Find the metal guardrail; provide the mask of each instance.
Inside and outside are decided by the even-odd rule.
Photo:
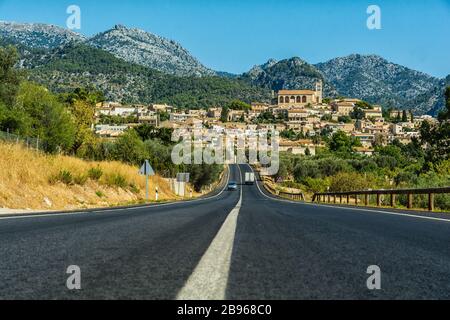
[[[294,193],[282,191],[277,190],[269,185],[270,184],[265,183],[264,179],[262,180],[264,188],[268,191],[268,192],[280,197],[285,198],[287,198],[293,200],[299,200],[304,201],[305,199],[304,195],[302,192]]]
[[[356,206],[360,201],[364,203],[365,207],[369,205],[369,197],[372,195],[376,195],[376,206],[380,208],[381,204],[382,196],[386,195],[390,196],[390,207],[396,207],[396,195],[407,195],[407,209],[413,209],[413,205],[414,195],[421,195],[425,194],[428,195],[428,211],[435,211],[434,194],[443,194],[450,193],[450,187],[443,187],[439,188],[432,188],[410,189],[392,189],[370,190],[359,191],[337,192],[315,193],[311,202],[330,203],[351,204],[351,199]],[[363,199],[359,199],[359,196],[363,196]]]
[[[288,198],[292,200],[299,200],[304,201],[305,199],[304,194],[300,192],[301,193],[292,193],[279,191],[279,196],[284,198]]]

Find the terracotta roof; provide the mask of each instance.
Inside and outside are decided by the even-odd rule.
[[[307,110],[303,109],[292,109],[288,110],[288,113],[307,113]]]
[[[279,92],[278,90],[278,95],[306,95],[315,94],[315,91],[309,90],[280,90]]]
[[[345,102],[338,102],[335,104],[339,107],[344,107],[346,106],[350,107],[354,107],[354,103],[350,102],[343,101]]]

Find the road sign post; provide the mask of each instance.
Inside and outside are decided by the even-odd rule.
[[[149,176],[154,176],[155,174],[155,173],[148,160],[145,160],[145,161],[141,168],[139,172],[140,175],[145,175],[146,177],[146,201],[149,202]]]

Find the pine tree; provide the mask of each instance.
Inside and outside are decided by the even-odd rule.
[[[408,122],[407,111],[405,110],[403,110],[402,117],[402,122]]]

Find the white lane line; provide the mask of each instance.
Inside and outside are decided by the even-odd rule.
[[[331,208],[343,210],[349,210],[366,212],[379,213],[390,215],[400,216],[413,218],[417,218],[427,220],[441,221],[449,223],[450,219],[439,218],[435,217],[430,217],[411,214],[395,212],[370,209],[361,208],[345,207],[336,206],[320,204],[316,204],[303,202],[301,203],[293,201],[275,198],[267,195],[262,191],[259,185],[258,181],[256,181],[257,188],[262,195],[269,199],[277,201],[282,202],[293,204],[302,205]],[[252,171],[254,169],[249,165],[248,165]]]
[[[242,172],[238,165],[240,174],[241,186],[239,202],[229,214],[220,229],[184,286],[177,295],[176,300],[224,300],[226,297],[226,291],[230,268],[238,216],[242,203]]]
[[[223,194],[226,189],[230,179],[230,168],[228,165],[227,172],[227,180],[224,186],[221,191],[217,194],[213,196],[205,198],[185,201],[181,201],[168,203],[151,205],[146,206],[123,208],[119,208],[115,209],[113,208],[104,210],[84,211],[78,211],[63,213],[53,213],[30,215],[26,215],[6,217],[0,217],[0,220],[22,219],[31,218],[56,217],[77,215],[88,214],[102,213],[124,211],[146,209],[176,205],[186,203],[192,203],[214,199],[218,197]]]

